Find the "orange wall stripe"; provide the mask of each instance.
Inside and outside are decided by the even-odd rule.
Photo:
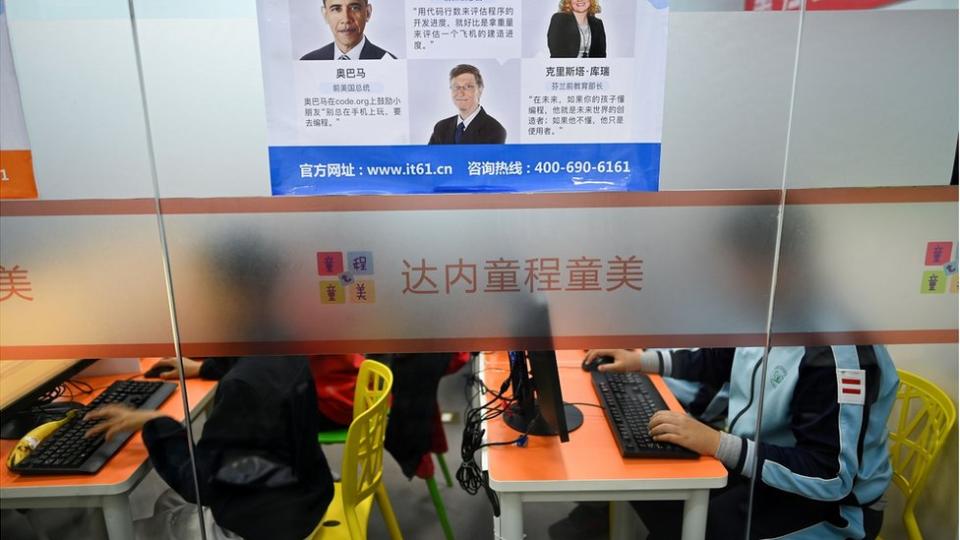
[[[738,190],[734,191],[705,191],[645,193],[632,192],[514,194],[420,195],[386,196],[265,197],[261,198],[199,199],[167,199],[162,202],[162,211],[174,214],[348,211],[415,211],[438,210],[604,208],[629,207],[736,206],[773,205],[779,204],[779,192],[775,190]]]
[[[867,345],[878,344],[886,345],[899,344],[922,344],[955,343],[959,342],[957,329],[945,329],[941,330],[897,330],[803,333],[772,333],[772,345],[777,346],[802,345],[809,346],[825,346],[845,344]]]
[[[221,198],[172,198],[160,200],[161,211],[166,214],[229,214],[364,211],[399,211],[568,208],[765,206],[779,204],[780,190],[759,190],[672,191],[652,193],[628,192],[523,194],[411,195],[381,196],[259,197]],[[927,203],[958,202],[957,186],[923,186],[887,188],[837,188],[788,190],[786,201],[788,205],[842,204]],[[121,215],[154,214],[155,206],[153,198],[135,199],[106,199],[43,201],[0,201],[0,216]]]
[[[59,359],[88,358],[120,358],[150,356],[172,356],[176,353],[172,342],[164,344],[160,343],[124,344],[83,344],[0,346],[0,360],[36,360]]]
[[[70,216],[97,215],[154,215],[156,206],[154,199],[100,199],[78,200],[46,200],[24,201],[0,201],[0,217]]]
[[[479,338],[336,340],[261,342],[183,343],[181,349],[185,356],[219,356],[366,352],[429,352],[524,349],[578,349],[616,347],[635,348],[660,347],[718,347],[763,346],[764,334],[697,334],[610,336],[560,336],[550,339],[493,337]],[[810,333],[781,333],[773,335],[772,341],[775,346],[797,345],[878,344],[946,344],[958,342],[958,329],[934,330],[900,330]],[[173,343],[125,344],[29,345],[0,347],[0,359],[8,360],[71,358],[173,356],[174,351]]]
[[[920,186],[918,187],[844,188],[787,189],[786,205],[835,204],[872,204],[958,202],[958,186]]]
[[[622,192],[588,193],[469,195],[357,196],[208,198],[182,198],[160,199],[161,211],[165,214],[231,214],[357,211],[401,211],[558,208],[601,208],[657,206],[673,207],[688,206],[739,206],[776,205],[779,201],[779,192],[775,190],[738,190],[724,191],[644,193]],[[48,201],[0,201],[0,215],[7,217],[32,216],[153,214],[155,210],[153,198],[138,199],[103,199]]]

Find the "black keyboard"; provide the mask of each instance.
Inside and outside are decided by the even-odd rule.
[[[156,409],[178,388],[173,382],[139,381],[117,381],[113,383],[89,404],[82,409],[75,419],[62,426],[40,443],[29,456],[10,469],[22,474],[94,474],[113,456],[134,432],[118,433],[109,442],[101,435],[90,439],[83,437],[86,431],[97,424],[100,420],[84,420],[82,415],[98,407],[109,404],[124,404],[134,408],[151,410]]]
[[[691,459],[698,458],[700,454],[674,444],[654,441],[649,433],[648,424],[655,411],[668,409],[663,399],[647,375],[637,372],[623,373],[601,372],[591,372],[593,385],[603,407],[606,418],[617,442],[623,457],[666,458],[680,458]]]

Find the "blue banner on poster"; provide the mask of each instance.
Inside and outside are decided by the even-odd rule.
[[[485,192],[627,191],[658,191],[659,181],[660,143],[610,143],[606,144],[532,144],[401,146],[338,146],[318,147],[270,146],[271,183],[273,195],[402,194]]]

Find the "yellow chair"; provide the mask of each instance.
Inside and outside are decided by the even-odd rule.
[[[906,500],[902,519],[910,540],[922,539],[914,511],[933,464],[955,423],[957,416],[955,406],[947,394],[933,383],[909,372],[898,370],[900,381],[896,404],[890,418],[897,418],[896,427],[889,432],[891,460],[893,471],[893,483],[904,493]]]
[[[403,540],[397,521],[382,481],[384,442],[385,438],[389,397],[393,382],[393,375],[388,367],[376,361],[366,360],[360,366],[354,400],[354,416],[348,431],[343,457],[341,480],[335,484],[334,497],[323,518],[311,536],[313,540],[345,539],[357,540],[366,538],[368,521],[373,500],[376,499],[387,526],[390,537],[394,540]]]
[[[446,512],[445,505],[434,477],[428,477],[425,481],[446,540],[455,540],[453,531]],[[321,445],[345,444],[348,431],[347,429],[336,429],[334,430],[322,431],[318,433],[318,440]],[[436,453],[435,455],[445,479],[447,487],[453,487],[452,478],[442,453]]]

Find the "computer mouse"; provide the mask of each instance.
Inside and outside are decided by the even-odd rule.
[[[604,364],[609,364],[614,363],[614,358],[610,356],[599,356],[589,362],[585,359],[582,363],[582,369],[585,371],[597,371],[599,365]]]
[[[173,366],[167,365],[162,365],[156,364],[145,372],[143,375],[146,378],[159,378],[161,375],[163,373],[176,370]]]

